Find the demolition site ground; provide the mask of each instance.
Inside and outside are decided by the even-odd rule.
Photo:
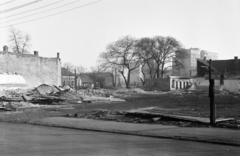
[[[210,113],[208,91],[177,91],[163,92],[157,91],[149,92],[138,89],[105,90],[100,89],[94,90],[81,90],[76,92],[72,90],[63,91],[63,95],[58,97],[50,95],[41,96],[41,102],[36,99],[28,101],[28,97],[25,96],[25,100],[16,101],[16,97],[20,97],[24,95],[23,93],[13,93],[7,95],[15,98],[11,99],[3,98],[0,102],[2,105],[0,112],[0,121],[7,122],[14,122],[27,123],[31,121],[47,117],[88,118],[98,120],[109,120],[119,122],[126,122],[139,124],[143,123],[154,124],[175,125],[185,127],[210,127],[209,123],[193,121],[186,119],[178,118],[178,116],[185,116],[204,118],[209,118],[209,111]],[[224,91],[215,93],[216,115],[216,119],[231,118],[231,120],[223,121],[217,123],[215,127],[240,129],[240,95],[232,94],[231,93]],[[128,112],[131,110],[140,110],[148,108],[153,110],[162,115],[157,115],[153,113],[140,113]],[[114,98],[122,99],[126,100],[113,100]],[[176,118],[172,118],[171,115],[177,116]],[[34,104],[30,102],[34,100]]]

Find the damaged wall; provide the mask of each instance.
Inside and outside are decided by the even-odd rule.
[[[58,53],[56,58],[49,58],[39,57],[37,52],[35,50],[34,55],[30,54],[23,54],[7,52],[0,52],[0,72],[3,73],[16,73],[19,75],[24,76],[22,77],[26,80],[27,86],[28,87],[35,87],[39,85],[44,83],[46,84],[61,85],[61,63],[59,58],[59,54]]]

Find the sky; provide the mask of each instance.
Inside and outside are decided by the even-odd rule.
[[[32,38],[30,52],[38,51],[40,57],[55,57],[59,51],[62,64],[68,62],[77,66],[79,65],[83,66],[87,69],[97,65],[97,61],[101,52],[106,51],[106,46],[124,36],[129,35],[136,38],[160,36],[170,36],[176,38],[186,49],[191,48],[199,48],[206,51],[218,53],[219,59],[232,59],[236,56],[240,57],[240,0],[1,0],[0,5],[0,46],[8,45],[9,27],[11,25],[25,33],[30,34]]]

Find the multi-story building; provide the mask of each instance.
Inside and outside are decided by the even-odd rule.
[[[190,59],[191,64],[189,65],[191,65],[190,68],[191,70],[195,70],[197,65],[197,63],[196,59],[201,57],[200,53],[200,49],[198,48],[191,48],[189,49],[190,55],[187,55],[190,57],[186,59]]]
[[[201,50],[200,54],[200,58],[203,59],[209,60],[210,59],[214,60],[218,60],[218,54],[216,53],[210,52],[204,51],[206,50]]]
[[[217,60],[218,58],[218,54],[216,53],[208,52],[204,50],[200,50],[199,48],[191,48],[184,51],[188,54],[183,58],[181,58],[180,62],[182,63],[182,67],[179,67],[173,66],[172,73],[173,76],[189,76],[187,77],[195,76],[197,73],[197,69],[196,71],[197,65],[197,59],[201,59],[210,60],[208,59]],[[180,58],[175,58],[178,59]]]

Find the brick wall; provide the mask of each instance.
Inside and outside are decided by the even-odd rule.
[[[26,80],[28,87],[35,87],[39,85],[44,83],[46,84],[61,85],[61,63],[59,58],[49,58],[39,57],[37,53],[37,55],[27,54],[22,54],[7,52],[0,52],[0,72],[5,73],[16,73],[22,76]]]

